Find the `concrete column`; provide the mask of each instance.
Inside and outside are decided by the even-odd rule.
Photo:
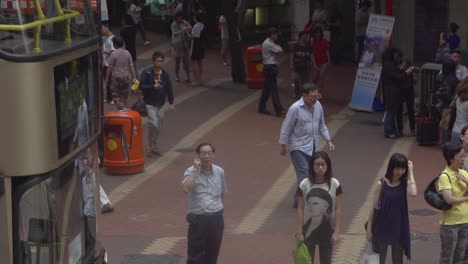
[[[449,3],[449,23],[453,22],[457,23],[460,27],[457,33],[461,39],[460,47],[464,48],[468,47],[467,42],[468,44],[468,16],[466,15],[468,8],[468,1],[464,0],[450,0]],[[447,28],[448,30],[448,26],[447,24]]]
[[[292,27],[293,27],[291,31],[291,39],[293,40],[297,40],[297,36],[296,32],[301,32],[304,27],[308,21],[309,19],[309,0],[293,0],[289,3],[291,3],[290,14]]]
[[[405,57],[413,60],[414,53],[415,33],[415,23],[414,19],[415,13],[415,0],[407,0],[403,1],[394,1],[394,12],[395,22],[393,31],[394,43],[399,48],[403,51]]]

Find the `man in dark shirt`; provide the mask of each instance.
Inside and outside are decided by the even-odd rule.
[[[122,38],[123,38],[125,43],[125,47],[130,53],[131,54],[134,65],[136,65],[135,63],[137,58],[136,53],[136,36],[137,32],[132,16],[128,14],[126,14],[122,19],[122,29],[120,30],[120,34]]]
[[[146,67],[141,74],[140,79],[140,89],[142,90],[144,101],[146,105],[148,114],[148,122],[149,126],[148,131],[148,144],[147,155],[151,156],[154,155],[161,155],[158,149],[158,139],[164,116],[163,106],[165,103],[167,96],[171,109],[175,111],[174,98],[170,76],[166,71],[161,68],[164,61],[164,57],[163,53],[157,51],[152,55],[153,65]]]
[[[290,56],[290,67],[293,72],[294,90],[294,98],[299,98],[302,94],[303,84],[310,81],[310,77],[314,63],[313,55],[311,46],[308,42],[308,34],[303,31],[298,34],[299,39],[298,43],[294,46],[293,51]]]

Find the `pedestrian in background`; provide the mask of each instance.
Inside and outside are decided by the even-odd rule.
[[[224,170],[213,163],[215,156],[215,149],[210,143],[202,143],[196,147],[196,155],[193,165],[185,171],[182,183],[182,189],[188,196],[188,213],[186,218],[189,225],[187,238],[188,242],[187,251],[188,251],[187,264],[216,264],[221,246],[224,231],[223,206],[224,195],[227,191]]]
[[[438,185],[438,189],[442,194],[446,202],[452,205],[451,209],[442,211],[440,230],[441,248],[439,264],[463,264],[465,253],[468,246],[468,196],[465,195],[467,190],[468,178],[468,172],[460,168],[464,166],[465,153],[460,143],[447,142],[443,147],[443,153],[447,166],[439,177]]]
[[[295,169],[298,186],[309,173],[310,169],[309,164],[311,157],[319,145],[319,133],[326,140],[330,151],[334,150],[335,146],[331,141],[328,129],[325,122],[322,106],[318,100],[317,86],[312,83],[305,83],[302,98],[295,102],[289,109],[283,122],[280,134],[279,142],[281,146],[280,155],[285,156],[289,150],[292,163]],[[293,207],[297,208],[298,197],[295,194]]]
[[[131,80],[130,75],[134,83],[136,80],[136,74],[131,55],[128,51],[124,49],[124,43],[123,39],[119,36],[113,38],[113,45],[116,50],[112,52],[109,61],[109,65],[106,74],[106,82],[111,82],[112,99],[115,103],[119,111],[120,110],[127,110],[127,102]]]
[[[128,14],[126,14],[122,19],[122,27],[120,31],[120,35],[123,39],[125,43],[125,47],[129,52],[131,54],[134,65],[136,65],[137,56],[136,51],[136,39],[137,31],[132,17]]]
[[[466,158],[468,154],[468,124],[461,129],[461,130],[459,138],[462,143],[462,146],[465,156],[462,169],[466,171],[468,170],[468,158]],[[468,263],[468,250],[466,250],[465,253],[464,262],[462,263]]]
[[[317,83],[320,96],[322,98],[324,93],[325,87],[325,83],[326,77],[331,60],[330,55],[329,43],[324,37],[323,31],[321,27],[314,28],[313,35],[312,46],[314,58],[315,66],[316,64],[315,71],[315,82]]]
[[[298,199],[296,233],[297,238],[305,243],[312,259],[312,263],[314,263],[315,249],[318,245],[321,264],[331,264],[333,248],[338,241],[341,228],[342,212],[342,196],[343,192],[339,180],[333,177],[331,160],[326,152],[322,151],[318,151],[313,154],[310,161],[310,171],[305,179],[303,179],[297,189]]]
[[[175,59],[175,81],[178,82],[180,81],[179,72],[180,67],[180,63],[182,60],[183,68],[186,74],[186,82],[190,82],[189,63],[190,50],[189,49],[190,45],[191,31],[192,29],[189,23],[183,19],[183,14],[179,12],[175,14],[175,19],[171,26],[172,37],[171,44],[173,52]]]
[[[403,254],[410,260],[411,254],[410,231],[407,196],[410,195],[414,198],[417,194],[417,188],[413,171],[413,163],[407,159],[405,155],[398,153],[391,155],[385,176],[375,184],[372,202],[368,217],[367,233],[366,238],[372,242],[373,250],[380,255],[380,263],[385,264],[388,246],[391,246],[392,252],[392,264],[403,264]],[[379,208],[378,214],[374,216],[374,208]],[[375,222],[371,221],[375,218]]]
[[[166,97],[169,102],[171,109],[175,111],[174,98],[170,76],[162,67],[164,60],[164,56],[162,52],[155,51],[152,56],[152,65],[145,68],[142,72],[140,78],[140,88],[143,94],[143,100],[146,105],[148,116],[148,142],[147,155],[150,156],[155,155],[160,156],[158,141],[164,117],[164,111],[163,106],[166,101]]]
[[[372,5],[371,1],[366,0],[358,4],[358,9],[356,12],[355,20],[356,22],[355,29],[355,33],[357,45],[357,61],[359,62],[362,56],[362,54],[364,47],[364,41],[366,38],[366,32],[370,16],[370,12],[369,10]]]
[[[150,44],[150,43],[146,38],[146,34],[143,21],[143,9],[145,5],[144,4],[142,0],[133,0],[132,4],[130,6],[128,14],[129,14],[133,17],[134,23],[139,30],[140,32],[145,46]]]
[[[436,79],[436,84],[437,90],[435,94],[437,100],[436,107],[442,117],[439,124],[440,132],[440,140],[442,144],[450,141],[452,132],[451,133],[452,128],[450,126],[450,120],[452,109],[450,107],[455,97],[456,91],[459,81],[456,75],[456,67],[455,62],[451,59],[445,59],[442,64],[442,71],[440,75]]]
[[[295,44],[293,51],[290,55],[290,68],[293,72],[293,78],[294,86],[293,97],[296,98],[300,97],[302,94],[304,84],[310,81],[310,77],[315,64],[311,45],[309,45],[308,39],[308,35],[303,31],[299,33],[298,38],[299,38],[298,43]]]
[[[404,70],[400,68],[403,58],[402,51],[394,47],[389,47],[384,52],[382,56],[382,82],[383,86],[385,107],[384,124],[384,135],[386,138],[395,139],[399,136],[401,136],[398,132],[396,126],[396,120],[399,108],[402,101],[401,88],[408,77]]]
[[[258,110],[259,113],[268,115],[272,113],[266,109],[266,104],[270,96],[271,96],[275,112],[278,117],[284,116],[286,113],[282,105],[281,104],[278,89],[277,79],[279,71],[278,66],[278,55],[284,51],[281,46],[277,44],[278,38],[279,38],[278,31],[276,28],[273,27],[268,29],[268,38],[263,42],[262,47],[262,53],[264,69],[263,68],[264,78],[264,86],[259,103]]]
[[[459,29],[459,25],[453,22],[449,23],[449,28],[447,33],[441,32],[440,35],[439,43],[441,46],[447,44],[448,44],[449,47],[451,52],[455,51],[458,48],[461,41],[460,37],[456,34],[457,30]]]
[[[205,51],[207,42],[206,35],[206,30],[204,22],[205,18],[205,14],[201,12],[197,12],[195,16],[195,24],[192,30],[191,35],[192,39],[191,48],[191,54],[192,70],[194,74],[194,82],[191,84],[194,86],[198,86],[202,85],[203,75],[203,61],[205,57]]]
[[[452,135],[451,137],[452,141],[459,142],[459,140],[462,128],[468,125],[468,78],[464,78],[457,86],[456,91],[455,110],[456,112],[455,119],[452,130]]]
[[[468,68],[461,64],[462,56],[461,52],[458,50],[456,50],[451,53],[451,58],[454,62],[456,66],[456,75],[458,79],[460,81],[465,78],[468,77]]]
[[[323,30],[327,30],[328,26],[327,22],[328,16],[327,11],[323,7],[322,0],[316,0],[315,3],[315,8],[312,14],[311,19],[312,28],[314,29],[318,27],[319,27]]]
[[[408,73],[403,81],[403,86],[402,84],[400,92],[401,98],[401,102],[398,108],[396,117],[397,129],[396,135],[403,135],[403,103],[406,103],[407,112],[410,131],[410,136],[416,136],[415,123],[414,97],[414,84],[417,80],[417,75],[415,71],[416,68],[412,65],[411,61],[406,60],[400,68],[404,71],[409,70]],[[413,67],[413,70],[410,71],[410,67]]]
[[[110,30],[107,24],[101,24],[102,45],[103,63],[103,70],[102,74],[105,80],[105,78],[108,66],[109,66],[109,61],[111,53],[115,50],[112,40],[114,37],[113,33]],[[108,103],[113,103],[112,98],[111,88],[110,81],[109,82],[105,82],[106,93],[105,102]]]
[[[229,36],[227,20],[225,16],[221,15],[219,19],[219,24],[220,30],[221,36],[220,34],[221,42],[221,54],[223,62],[223,65],[227,66],[230,64],[227,62],[227,58],[229,50]]]

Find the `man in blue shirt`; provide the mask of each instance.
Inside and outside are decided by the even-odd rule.
[[[298,186],[304,178],[308,176],[309,166],[310,159],[313,153],[319,145],[319,133],[326,140],[330,150],[334,150],[335,146],[331,141],[328,129],[325,122],[322,106],[318,100],[319,95],[318,88],[315,84],[309,82],[303,85],[303,96],[290,107],[284,120],[282,126],[279,141],[281,148],[280,154],[284,157],[289,150],[293,165],[295,169]],[[294,206],[297,207],[297,196],[295,196]]]
[[[227,191],[224,173],[224,169],[212,163],[215,157],[215,149],[210,143],[202,143],[196,147],[196,155],[193,165],[185,171],[182,183],[182,189],[188,196],[188,213],[186,218],[189,225],[187,238],[188,246],[187,264],[216,264],[221,246],[224,228],[223,210],[224,206],[223,203],[224,195]]]

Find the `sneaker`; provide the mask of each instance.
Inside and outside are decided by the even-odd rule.
[[[113,101],[111,101],[110,104],[115,105],[115,102]]]
[[[152,43],[149,41],[145,41],[144,44],[146,46]]]
[[[414,130],[410,132],[410,136],[412,137],[416,136],[416,131]]]

